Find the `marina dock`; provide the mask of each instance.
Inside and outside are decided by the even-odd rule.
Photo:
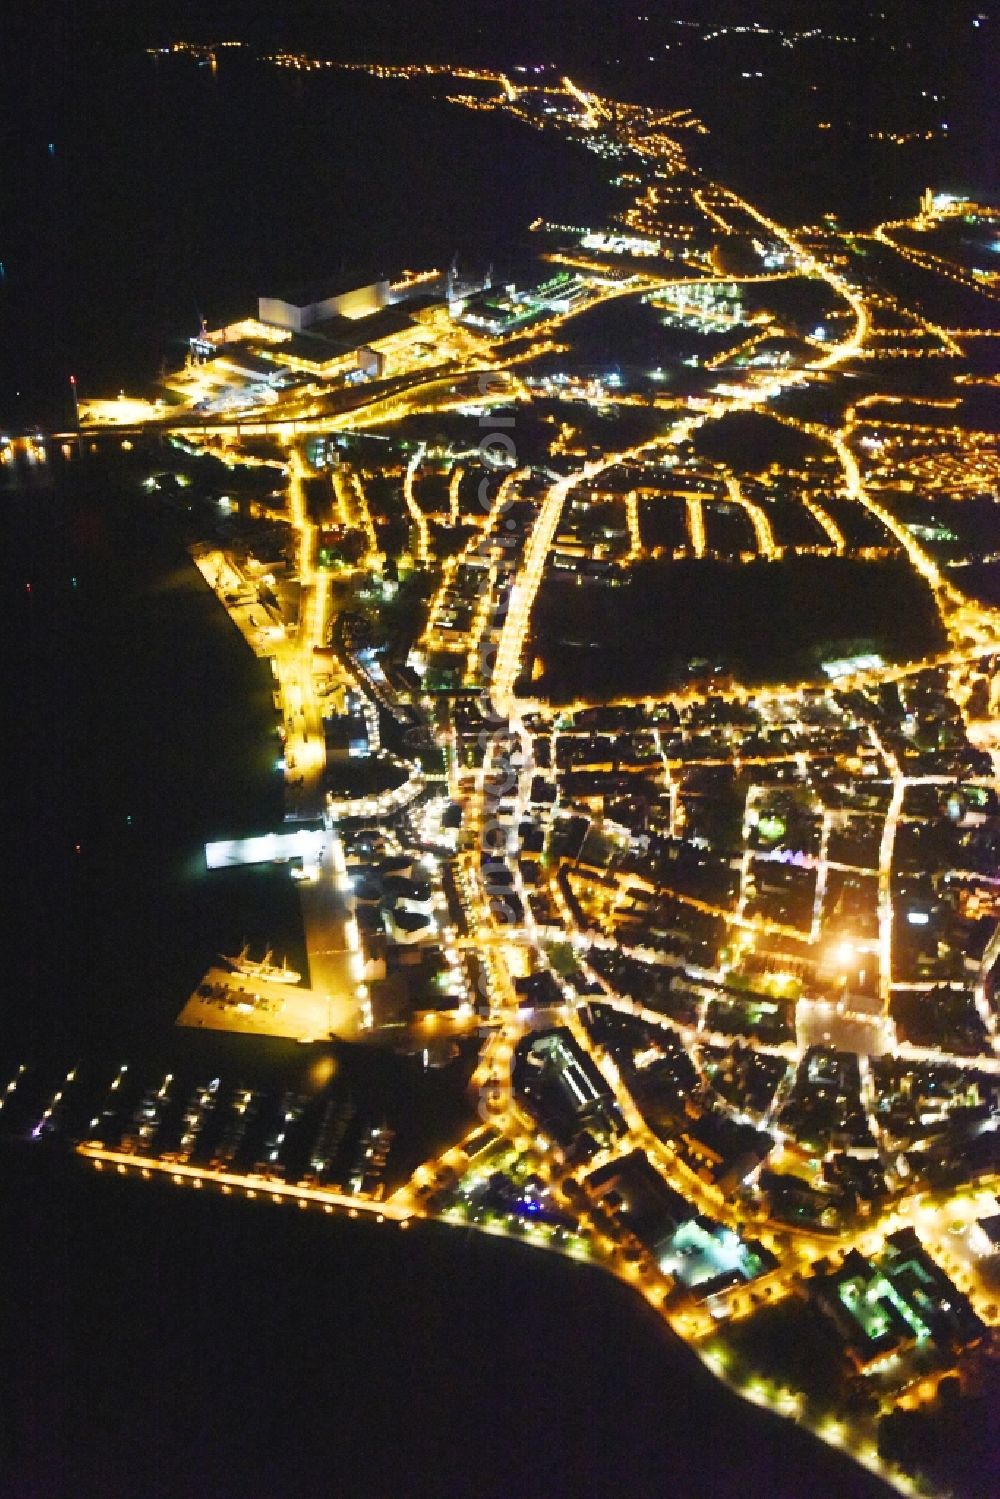
[[[264,981],[214,966],[209,968],[178,1016],[177,1023],[184,1026],[284,1038],[298,1041],[325,1040],[332,1034],[345,1038],[355,1034],[357,1006],[351,989],[327,992],[312,987]]]

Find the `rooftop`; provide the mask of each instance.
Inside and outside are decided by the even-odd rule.
[[[290,357],[319,365],[417,326],[409,316],[392,308],[386,308],[358,320],[339,316],[323,320],[300,332],[294,332],[274,348],[274,357],[282,360]],[[252,350],[269,351],[273,346],[257,340],[247,340],[246,347]]]
[[[982,1338],[985,1328],[969,1302],[926,1251],[914,1230],[907,1227],[888,1236],[883,1251],[871,1261],[852,1248],[837,1271],[821,1272],[810,1285],[811,1295],[837,1326],[857,1367],[864,1369],[915,1343],[932,1343],[946,1352],[974,1345]]]
[[[356,271],[336,277],[318,278],[298,283],[281,285],[262,294],[267,298],[284,301],[290,305],[302,308],[316,304],[332,297],[341,296],[380,281],[388,281],[387,277],[380,271],[367,276]]]
[[[643,1151],[637,1149],[626,1156],[613,1161],[591,1173],[586,1180],[586,1187],[591,1194],[614,1209],[627,1227],[640,1241],[655,1251],[668,1241],[680,1226],[695,1216],[696,1209],[663,1179]]]
[[[414,321],[408,314],[391,307],[386,307],[361,318],[352,318],[337,316],[312,324],[308,335],[319,337],[343,348],[356,348],[410,329],[414,327]]]

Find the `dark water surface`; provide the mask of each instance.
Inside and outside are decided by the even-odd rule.
[[[306,74],[278,69],[239,54],[224,54],[215,72],[186,57],[153,59],[136,47],[93,46],[76,57],[59,51],[24,67],[0,199],[7,213],[0,256],[6,268],[0,291],[9,358],[0,364],[0,425],[49,415],[65,424],[70,416],[68,376],[76,373],[82,394],[115,394],[178,364],[203,315],[211,327],[256,310],[257,297],[318,279],[394,277],[404,268],[448,264],[453,257],[481,269],[505,254],[537,215],[589,223],[611,199],[593,159],[501,117],[473,113],[432,99],[422,87],[346,74]]]
[[[8,1004],[0,1024],[7,1045],[62,1052],[99,1042],[127,1048],[170,1021],[218,949],[245,936],[298,946],[301,940],[296,897],[286,873],[271,868],[207,877],[202,844],[211,837],[273,826],[283,815],[269,668],[251,655],[189,560],[178,530],[126,487],[116,466],[92,461],[67,467],[54,460],[55,486],[0,490],[0,539],[5,630],[4,717],[18,764],[10,785],[5,833],[13,884],[6,914],[14,917],[7,950]]]
[[[599,1272],[476,1234],[419,1226],[406,1232],[92,1175],[37,1154],[4,1158],[5,1195],[19,1230],[4,1252],[9,1283],[20,1291],[4,1320],[13,1390],[4,1401],[8,1456],[3,1493],[22,1499],[79,1496],[132,1499],[183,1494],[201,1499],[312,1495],[492,1499],[632,1496],[636,1499],[730,1499],[751,1492],[782,1499],[813,1493],[826,1499],[874,1499],[885,1492],[845,1458],[726,1392],[628,1291]]]

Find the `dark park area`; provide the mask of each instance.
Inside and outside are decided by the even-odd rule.
[[[820,679],[822,661],[874,650],[890,662],[919,659],[944,647],[944,635],[929,591],[903,562],[893,559],[876,562],[806,556],[742,564],[706,559],[640,563],[621,587],[609,588],[550,581],[542,588],[532,621],[534,640],[544,642],[536,688],[553,701],[640,695],[677,688],[693,678],[732,674],[751,684]]]

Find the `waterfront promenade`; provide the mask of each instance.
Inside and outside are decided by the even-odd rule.
[[[315,650],[324,644],[329,626],[330,586],[329,576],[314,567],[315,532],[305,516],[301,464],[294,454],[290,460],[289,510],[298,541],[298,573],[301,586],[298,620],[286,622],[258,602],[254,578],[220,549],[199,549],[193,553],[195,564],[254,653],[270,660],[275,682],[275,704],[281,715],[284,738],[286,820],[317,821],[324,812],[323,775],[326,763],[322,697],[315,667]],[[311,1041],[329,1038],[357,1039],[363,1023],[359,999],[351,895],[336,834],[326,829],[314,878],[300,881],[299,892],[308,965],[308,984],[287,985],[249,981],[221,970],[210,970],[182,1009],[178,1024]],[[243,1000],[239,990],[251,988],[257,999]],[[221,999],[200,991],[222,989]]]

